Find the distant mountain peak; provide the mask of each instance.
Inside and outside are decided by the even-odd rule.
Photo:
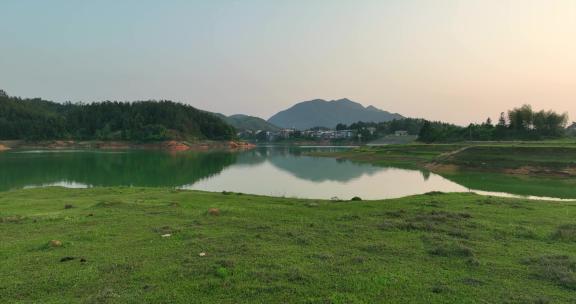
[[[239,131],[247,131],[245,130],[255,131],[259,130],[266,131],[277,131],[281,129],[261,118],[249,115],[241,114],[236,114],[228,116],[221,114],[215,114],[225,121],[227,123],[235,128]]]
[[[356,104],[357,103],[347,98],[343,98],[341,99],[334,100],[331,102],[337,102],[348,103],[352,103]]]
[[[360,121],[369,122],[381,122],[404,118],[401,115],[384,111],[373,106],[364,107],[363,105],[347,98],[327,101],[323,99],[315,99],[298,103],[289,108],[274,115],[267,121],[280,127],[286,128],[307,129],[317,127],[324,127],[333,128],[339,123],[349,124]]]

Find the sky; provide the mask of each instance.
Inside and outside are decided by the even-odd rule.
[[[572,120],[576,120],[576,0],[245,0],[163,1],[141,0],[50,0],[0,0],[0,88],[15,96],[43,98],[60,102],[79,101],[168,99],[189,104],[201,109],[228,114],[243,113],[267,118],[297,102],[319,98],[327,100],[345,98],[407,116],[464,124],[483,121],[488,117],[496,119],[501,112],[528,102],[533,108],[567,112]]]

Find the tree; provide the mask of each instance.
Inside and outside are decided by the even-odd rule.
[[[425,121],[420,131],[418,136],[418,140],[426,143],[430,143],[434,141],[435,139],[433,127],[429,121]]]
[[[532,129],[533,125],[534,113],[530,105],[525,104],[518,108],[515,108],[509,111],[508,112],[509,125],[511,129],[521,132],[527,131]]]
[[[504,129],[508,126],[507,125],[505,114],[504,112],[501,112],[498,122],[497,127],[500,128]]]
[[[200,139],[227,140],[235,138],[236,130],[214,115],[194,108],[190,106],[169,101],[141,101],[130,103],[113,102],[107,101],[87,104],[71,103],[60,104],[39,99],[22,99],[14,97],[0,96],[0,139],[23,139],[42,140],[55,139],[108,140],[119,139],[139,141],[146,141],[172,139],[186,140]]]
[[[498,121],[497,125],[495,126],[494,135],[494,139],[499,140],[503,140],[506,136],[507,130],[508,128],[505,113],[501,111]]]
[[[348,129],[348,126],[346,124],[338,123],[336,126],[336,130],[344,130]]]
[[[568,116],[566,113],[562,114],[558,114],[552,111],[540,111],[534,114],[534,129],[537,134],[543,136],[559,136],[563,133],[565,128],[568,121]]]
[[[572,136],[576,136],[576,122],[573,122],[566,130],[567,135]]]

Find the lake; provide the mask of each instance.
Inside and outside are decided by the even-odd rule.
[[[0,191],[34,187],[57,186],[76,188],[116,186],[151,187],[168,187],[221,192],[226,191],[275,196],[326,199],[336,198],[347,199],[358,196],[364,199],[377,199],[394,198],[434,191],[451,192],[462,192],[473,191],[478,193],[499,196],[520,196],[534,198],[556,198],[571,199],[576,197],[573,185],[554,181],[512,177],[489,174],[463,174],[447,177],[425,171],[378,166],[328,158],[305,156],[304,152],[316,149],[343,149],[337,148],[260,147],[253,150],[241,152],[185,152],[171,153],[159,151],[123,151],[61,150],[9,151],[0,153]],[[548,187],[534,187],[548,183]]]

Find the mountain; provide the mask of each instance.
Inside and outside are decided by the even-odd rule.
[[[338,123],[349,124],[360,121],[367,122],[384,122],[404,118],[402,115],[381,110],[372,106],[365,107],[358,103],[347,99],[343,99],[328,101],[319,99],[299,103],[286,110],[280,112],[271,117],[268,122],[283,128],[294,128],[302,130],[317,127],[324,127],[335,128]]]
[[[239,131],[248,130],[255,131],[260,130],[273,132],[282,129],[274,125],[261,118],[247,115],[239,114],[228,116],[222,115],[224,114],[215,113],[215,115],[221,118],[227,123],[235,128]]]

